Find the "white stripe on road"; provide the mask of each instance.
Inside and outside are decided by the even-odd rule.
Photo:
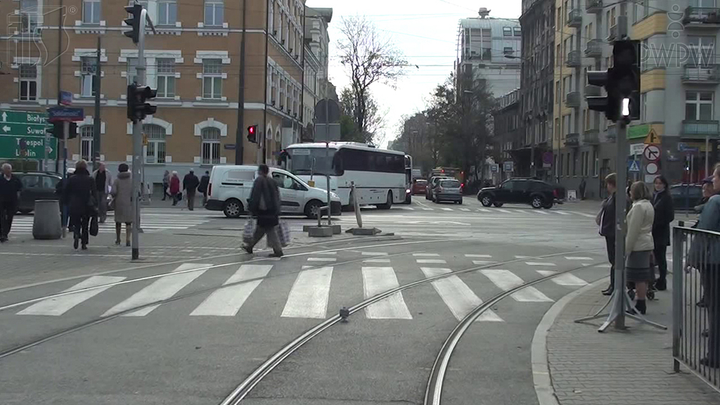
[[[575,287],[579,287],[587,285],[588,283],[582,279],[574,275],[570,274],[563,274],[552,279],[553,282],[561,286]],[[555,271],[543,270],[537,270],[538,273],[544,276],[550,276],[557,273]]]
[[[452,211],[452,209],[450,208],[441,208],[442,210],[447,211]]]
[[[313,269],[305,269],[310,266],[304,266],[302,270],[298,275],[288,297],[287,301],[281,316],[293,318],[308,318],[323,319],[327,316],[327,311],[333,267],[325,267]]]
[[[507,210],[501,209],[498,208],[497,211],[508,214],[511,214],[511,212]]]
[[[490,213],[490,210],[482,208],[477,210],[480,212],[486,213]]]
[[[324,255],[335,255],[338,253],[335,251],[328,251],[326,252],[316,252],[313,254]]]
[[[407,207],[397,207],[398,209],[405,210],[413,211],[414,209],[415,208]]]
[[[460,208],[461,211],[468,212],[471,210],[467,208]]]
[[[67,292],[96,287],[94,289],[40,301],[19,312],[18,315],[29,315],[60,316],[77,305],[85,301],[110,288],[112,284],[105,287],[97,287],[103,285],[120,282],[127,277],[93,276],[71,287],[63,292]]]
[[[527,259],[532,258],[532,256],[528,256],[516,255],[517,256],[513,256],[517,259]]]
[[[153,302],[165,300],[170,298],[206,271],[212,265],[206,264],[184,263],[174,270],[175,272],[196,269],[205,269],[175,275],[171,274],[158,279],[154,282],[104,313],[102,317],[113,315],[137,307],[149,304]],[[125,314],[122,316],[145,316],[161,305],[155,304],[130,313]]]
[[[544,215],[551,215],[549,214],[548,213],[544,211],[537,210],[533,212]]]
[[[435,253],[413,253],[412,256],[417,257],[439,257],[439,254]]]
[[[595,259],[588,257],[565,257],[566,260],[581,261],[592,261]]]
[[[446,261],[441,259],[418,259],[415,261],[419,264],[446,264]]]
[[[589,218],[596,218],[596,215],[586,214],[587,213],[576,212],[572,211],[572,213],[583,216]]]
[[[465,254],[465,257],[470,258],[492,258],[492,255],[482,254]]]
[[[487,277],[497,286],[504,291],[508,291],[523,284],[525,282],[513,273],[507,270],[481,270],[481,273]],[[519,302],[551,302],[554,301],[535,288],[530,286],[511,294],[512,298]]]
[[[366,299],[399,286],[396,275],[392,267],[362,267],[364,295]],[[413,319],[405,303],[402,292],[397,292],[365,308],[366,317],[370,319]]]
[[[608,263],[604,264],[601,264],[594,267],[603,268],[610,268],[612,267],[611,264],[607,264]]]
[[[497,263],[493,261],[477,260],[473,260],[473,264],[478,265],[485,265]]]
[[[317,258],[311,257],[306,260],[309,262],[334,262],[338,260],[335,258]]]
[[[557,214],[567,216],[571,215],[572,214],[560,211],[550,211],[555,213]]]
[[[242,265],[232,276],[225,281],[223,285],[238,283],[247,280],[253,280],[242,283],[221,288],[214,292],[199,305],[190,315],[193,316],[235,316],[242,306],[253,292],[260,284],[263,280],[254,280],[252,279],[265,278],[273,266],[271,265]]]
[[[386,252],[362,252],[362,255],[365,256],[386,256],[389,254]]]
[[[425,207],[423,207],[422,210],[427,211],[433,211],[433,208]]]
[[[458,276],[454,275],[448,277],[436,280],[431,283],[436,291],[459,322],[471,311],[482,304],[482,301]],[[444,268],[430,268],[422,267],[421,269],[427,278],[449,273],[452,269]],[[498,321],[503,322],[501,318],[491,310],[487,310],[477,321]]]
[[[545,262],[526,262],[526,265],[531,266],[556,266],[556,264],[555,263]]]
[[[367,259],[362,261],[365,263],[390,263],[390,259]]]

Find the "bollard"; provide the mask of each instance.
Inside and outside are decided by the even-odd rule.
[[[60,239],[62,236],[62,229],[59,205],[58,200],[37,200],[35,204],[33,226],[33,235],[34,239],[45,240]]]

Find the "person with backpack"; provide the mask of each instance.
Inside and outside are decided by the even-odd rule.
[[[263,236],[267,235],[268,245],[274,250],[270,257],[282,257],[283,253],[277,230],[279,223],[279,214],[281,210],[281,203],[278,185],[275,181],[269,174],[269,167],[264,164],[260,164],[258,171],[258,176],[253,185],[249,202],[249,210],[253,216],[258,219],[251,243],[244,244],[243,248],[248,254],[252,254],[254,246],[261,240]]]

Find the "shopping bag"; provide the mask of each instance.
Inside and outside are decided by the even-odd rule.
[[[89,234],[94,237],[98,235],[99,231],[98,217],[95,215],[91,216],[91,217],[89,229]]]
[[[253,219],[249,219],[246,223],[244,228],[243,235],[243,242],[247,244],[251,244],[254,240],[255,227],[256,227],[255,221]]]
[[[278,237],[282,246],[283,247],[285,247],[289,244],[290,240],[290,231],[287,222],[281,221],[283,222],[280,222],[277,228]]]

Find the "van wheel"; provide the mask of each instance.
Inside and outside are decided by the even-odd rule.
[[[309,202],[308,202],[305,208],[305,214],[308,218],[313,219],[317,219],[321,211],[322,203],[317,200],[313,200]]]
[[[532,199],[531,204],[534,209],[539,209],[543,207],[544,203],[543,198],[540,196],[534,196]]]
[[[393,198],[392,191],[389,191],[387,196],[387,200],[386,204],[382,204],[378,205],[377,206],[378,209],[387,210],[391,209],[393,202]]]
[[[481,203],[484,207],[489,207],[492,205],[493,201],[491,196],[486,194],[486,195],[481,196],[479,199]]]
[[[243,208],[242,204],[239,200],[235,199],[230,199],[225,202],[224,206],[223,211],[226,217],[231,218],[239,218],[241,213],[243,212]]]
[[[544,210],[545,209],[551,209],[553,207],[554,203],[553,202],[549,202],[543,205]]]

